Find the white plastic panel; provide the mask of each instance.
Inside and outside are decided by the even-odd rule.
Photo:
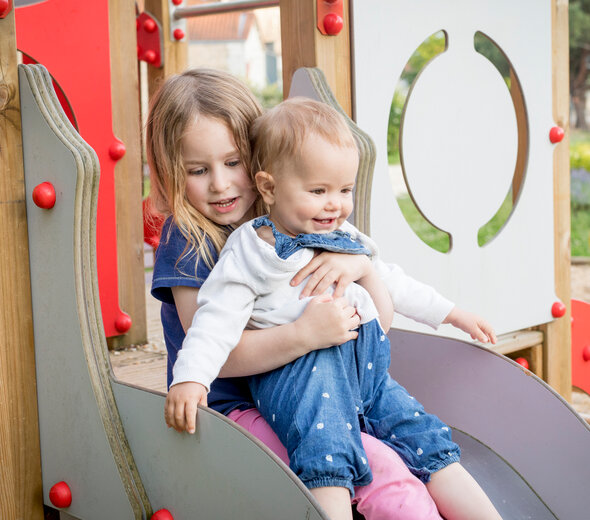
[[[553,147],[547,136],[552,125],[551,28],[551,0],[444,0],[353,0],[355,111],[357,124],[376,141],[377,157],[371,193],[370,234],[378,243],[385,260],[399,264],[410,275],[433,286],[460,306],[486,316],[499,334],[551,321],[551,305],[557,299],[554,292],[553,191]],[[387,154],[387,124],[394,91],[407,61],[425,39],[443,29],[447,35],[448,49],[425,66],[410,92],[401,129],[401,150],[406,180],[414,198],[424,215],[436,226],[451,234],[451,251],[442,254],[425,244],[411,229],[398,207],[388,173]],[[500,74],[486,58],[474,50],[474,37],[477,31],[484,33],[504,52],[519,79],[527,111],[529,133],[528,160],[521,194],[506,225],[492,241],[479,248],[476,232],[496,213],[508,192],[515,167],[517,151],[517,124],[514,104]],[[397,327],[433,332],[398,315],[393,325]],[[456,337],[457,332],[447,325],[440,328],[439,333]]]

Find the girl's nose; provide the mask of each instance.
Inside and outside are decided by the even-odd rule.
[[[211,173],[210,188],[211,191],[217,193],[223,193],[227,189],[228,189],[230,185],[230,181],[229,177],[225,172],[221,171],[215,171]]]

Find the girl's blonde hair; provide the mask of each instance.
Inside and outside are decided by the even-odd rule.
[[[337,110],[325,103],[302,97],[294,97],[284,101],[267,112],[256,120],[252,126],[250,136],[252,143],[252,155],[251,172],[253,176],[259,171],[264,171],[277,175],[284,163],[299,159],[303,144],[310,135],[321,137],[331,144],[343,148],[357,148],[356,143],[351,130],[344,118]]]
[[[251,124],[262,112],[259,102],[243,83],[228,73],[211,69],[200,68],[188,70],[181,74],[169,77],[152,98],[146,128],[146,149],[151,181],[150,198],[156,209],[166,216],[172,215],[176,224],[187,240],[187,248],[181,257],[194,251],[204,259],[209,267],[213,267],[213,258],[205,241],[208,237],[219,254],[230,231],[206,218],[191,205],[186,195],[186,180],[187,176],[182,157],[181,141],[189,124],[201,116],[217,119],[227,125],[233,136],[244,167],[248,170],[251,160],[249,129]],[[261,210],[261,202],[257,200],[257,211]]]

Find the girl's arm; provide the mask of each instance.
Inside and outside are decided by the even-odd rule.
[[[370,259],[365,255],[323,252],[314,257],[305,267],[296,274],[290,285],[298,285],[309,275],[309,279],[301,293],[301,297],[312,296],[324,293],[328,287],[335,283],[334,296],[338,297],[342,295],[349,284],[355,282],[364,287],[369,293],[379,313],[379,319],[382,327],[385,331],[389,330],[393,317],[394,309],[392,299],[382,279],[374,268]]]
[[[242,377],[266,372],[284,365],[316,349],[329,347],[343,343],[358,336],[357,329],[360,321],[353,307],[343,298],[335,298],[325,295],[311,300],[300,318],[291,323],[266,329],[244,331],[240,341],[229,357],[220,373],[220,377]],[[175,304],[185,333],[192,323],[193,316],[197,309],[197,296],[199,288],[178,286],[172,288]]]

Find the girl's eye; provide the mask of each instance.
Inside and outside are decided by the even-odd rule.
[[[347,193],[352,193],[353,189],[351,188],[344,188],[343,190],[342,188],[342,193],[349,194]]]
[[[201,175],[207,172],[206,168],[195,168],[188,171],[189,176],[190,175]]]
[[[319,188],[317,189],[311,190],[311,193],[316,194],[318,194],[319,195],[324,193],[324,189]]]
[[[238,159],[234,160],[233,160],[226,162],[227,166],[231,167],[235,167],[240,165],[241,163],[242,162]]]

